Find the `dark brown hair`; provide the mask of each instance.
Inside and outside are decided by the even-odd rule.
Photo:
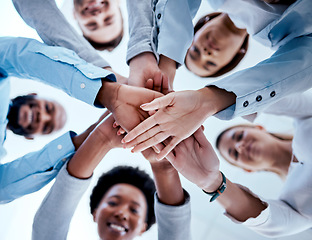
[[[239,51],[233,58],[230,63],[229,63],[225,66],[219,70],[219,71],[212,75],[204,76],[205,77],[218,77],[230,71],[236,67],[244,57],[245,56],[248,49],[249,38],[249,34],[247,34],[242,45],[241,45],[240,49],[244,49],[244,51]],[[198,20],[194,27],[194,34],[201,28],[209,21],[223,13],[219,12],[214,12],[204,16]],[[189,70],[187,66],[185,63],[186,68]]]

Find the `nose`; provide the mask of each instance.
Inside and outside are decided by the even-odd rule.
[[[208,48],[207,47],[203,47],[203,50],[206,55],[212,55],[212,51]]]
[[[125,207],[122,207],[118,209],[115,213],[115,217],[120,220],[124,220],[124,221],[128,219],[129,218],[129,214]]]
[[[238,153],[242,153],[243,149],[244,149],[245,145],[243,141],[238,141],[240,142],[236,142],[235,145],[235,149]]]
[[[40,114],[40,121],[43,122],[47,122],[51,121],[52,117],[50,113],[49,115],[49,113],[45,111],[41,111]]]

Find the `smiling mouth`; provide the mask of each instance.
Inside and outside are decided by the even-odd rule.
[[[120,224],[112,223],[108,222],[107,225],[110,228],[116,232],[118,232],[122,234],[126,234],[129,230],[129,229]]]

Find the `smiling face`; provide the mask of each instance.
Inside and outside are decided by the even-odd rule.
[[[110,42],[115,39],[119,37],[122,33],[123,27],[123,22],[118,0],[74,0],[74,16],[85,37],[97,43],[101,44]]]
[[[257,171],[266,170],[270,165],[272,158],[272,150],[276,144],[276,138],[269,133],[264,130],[261,126],[257,126],[253,127],[235,127],[230,129],[223,134],[220,140],[219,145],[219,149],[222,156],[228,161],[234,165],[242,168],[249,171]]]
[[[98,206],[93,213],[94,220],[98,225],[98,233],[101,240],[129,240],[142,234],[146,229],[147,203],[144,195],[142,191],[136,187],[132,185],[124,183],[120,183],[112,186],[106,193]]]
[[[35,98],[22,105],[19,109],[18,116],[18,123],[22,129],[23,128],[25,133],[30,136],[39,135],[43,135],[51,133],[54,131],[59,130],[63,127],[66,121],[66,113],[63,107],[58,103],[54,101],[50,101],[48,100],[35,97]]]
[[[200,77],[209,76],[214,74],[231,62],[234,57],[241,51],[241,48],[247,35],[246,30],[236,28],[236,26],[232,23],[227,14],[222,13],[218,16],[208,21],[196,32],[191,46],[188,51],[185,59],[185,63],[188,69]]]

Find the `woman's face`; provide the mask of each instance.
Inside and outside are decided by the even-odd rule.
[[[261,126],[257,126],[253,127],[235,127],[225,132],[221,138],[219,144],[219,149],[222,156],[231,163],[246,170],[251,171],[258,171],[265,170],[268,166],[272,157],[272,149],[274,149],[276,138],[269,133],[264,130]]]
[[[78,24],[82,31],[84,36],[90,39],[95,42],[100,43],[107,43],[117,38],[122,32],[123,25],[122,21],[122,17],[119,6],[119,0],[74,0],[74,16],[78,23]]]
[[[144,195],[142,191],[133,185],[121,183],[113,186],[109,189],[102,199],[98,207],[93,214],[94,220],[98,226],[98,233],[101,240],[129,240],[143,233],[146,229],[147,225],[145,221],[147,213],[147,203]]]
[[[208,22],[196,32],[192,44],[187,53],[185,62],[189,70],[199,76],[209,76],[214,74],[229,63],[240,50],[247,34],[245,30],[236,28],[234,24],[231,22],[226,14],[221,14]],[[235,32],[231,29],[235,28]]]

